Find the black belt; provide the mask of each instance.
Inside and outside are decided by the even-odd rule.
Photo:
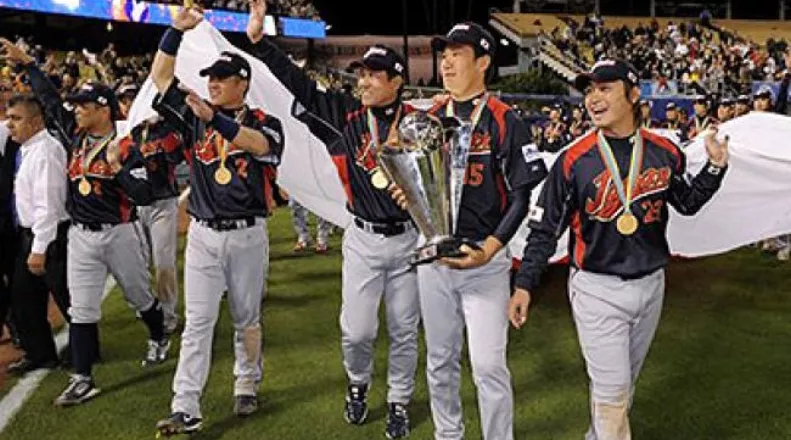
[[[116,226],[120,225],[120,223],[87,223],[74,221],[72,224],[75,226],[87,231],[98,232],[105,231],[111,229]]]
[[[245,217],[238,219],[195,219],[196,222],[201,225],[217,231],[224,231],[249,228],[256,224],[256,217]]]
[[[414,229],[411,221],[390,223],[380,223],[368,222],[355,216],[354,221],[355,225],[366,232],[376,234],[380,234],[386,236],[394,236],[402,234],[409,230]]]

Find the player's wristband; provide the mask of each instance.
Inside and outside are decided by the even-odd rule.
[[[237,137],[241,128],[240,124],[231,118],[217,111],[209,124],[220,133],[225,140],[232,142]]]
[[[176,56],[177,52],[182,40],[183,36],[183,31],[170,27],[165,33],[162,38],[159,44],[159,50],[168,55],[172,56]]]

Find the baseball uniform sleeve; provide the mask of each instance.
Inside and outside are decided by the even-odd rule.
[[[275,166],[279,165],[283,150],[285,137],[281,121],[277,118],[257,110],[255,113],[255,128],[261,132],[267,140],[269,144],[270,152],[262,156],[254,157],[258,160],[269,163]]]
[[[507,202],[505,212],[493,235],[503,244],[508,243],[522,223],[529,208],[530,191],[548,175],[545,165],[536,148],[532,143],[527,126],[512,112],[508,112],[506,116],[506,124],[507,133],[501,151],[501,167],[506,180]]]
[[[328,90],[307,76],[305,72],[293,63],[291,59],[276,46],[264,38],[254,48],[252,53],[259,59],[264,62],[278,81],[292,93],[297,101],[302,107],[297,106],[293,109],[299,118],[299,110],[305,110],[330,124],[337,130],[342,130],[346,123],[346,118],[349,111],[360,107],[360,103],[350,95],[344,93]]]
[[[73,112],[67,109],[63,100],[58,92],[56,87],[36,65],[37,64],[34,63],[24,66],[24,70],[28,77],[32,89],[44,107],[45,115],[45,120],[47,127],[57,138],[65,148],[70,148],[72,137],[76,128],[76,122]]]
[[[576,209],[573,199],[572,179],[571,174],[567,175],[565,171],[566,153],[562,153],[555,162],[544,185],[536,205],[530,213],[528,220],[530,231],[524,251],[520,268],[515,279],[515,286],[530,291],[534,290],[539,284],[541,275],[546,267],[549,259],[555,252],[558,240],[568,226],[572,214]]]
[[[144,158],[138,149],[134,147],[134,142],[128,137],[121,141],[121,146],[120,159],[122,166],[121,170],[116,174],[116,179],[123,190],[133,201],[137,206],[147,205],[153,202],[154,194],[153,186],[150,180],[149,180]]]
[[[186,145],[192,145],[195,141],[201,137],[201,132],[205,129],[205,125],[200,122],[186,103],[186,99],[187,93],[179,88],[180,81],[175,77],[168,89],[165,93],[156,94],[153,104],[153,109],[159,113],[165,120],[167,124],[169,124],[181,135],[183,140]]]
[[[677,165],[673,172],[670,185],[669,203],[674,207],[679,214],[690,216],[696,214],[713,196],[720,187],[726,171],[728,167],[722,168],[708,162],[700,172],[689,183],[685,175],[686,165],[686,161],[684,153],[678,149],[678,156]]]

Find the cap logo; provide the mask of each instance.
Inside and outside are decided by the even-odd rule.
[[[232,57],[231,57],[227,55],[222,55],[219,59],[219,60],[229,62],[233,62]]]
[[[103,106],[107,105],[108,101],[107,100],[104,96],[101,96],[97,98],[97,102],[101,105]]]
[[[402,64],[397,62],[396,64],[395,62],[394,69],[399,73],[403,73],[404,68]]]
[[[249,74],[247,70],[248,69],[242,68],[239,73],[239,76],[244,79],[248,78]]]
[[[634,72],[630,71],[629,71],[627,75],[628,78],[630,82],[635,83],[639,82],[638,81],[637,75]]]
[[[368,58],[374,55],[383,56],[383,57],[387,55],[387,51],[385,49],[377,47],[372,47],[368,49],[363,58],[367,59]]]
[[[450,31],[447,36],[451,36],[454,33],[459,31],[464,32],[466,32],[470,30],[470,26],[466,24],[456,24]]]
[[[616,65],[616,61],[614,60],[601,60],[594,64],[595,65],[591,68],[591,72],[601,67],[612,67]]]
[[[482,38],[480,41],[480,46],[487,51],[490,50],[490,45],[488,41],[485,40],[487,39]]]

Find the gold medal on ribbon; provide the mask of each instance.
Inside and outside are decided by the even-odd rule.
[[[84,196],[88,196],[91,192],[91,186],[87,179],[83,177],[78,187],[80,194]]]
[[[385,174],[381,168],[377,167],[371,175],[371,181],[373,186],[378,189],[382,190],[386,189],[389,185],[389,181]]]
[[[633,214],[629,213],[623,213],[618,219],[616,225],[618,232],[623,235],[627,236],[631,235],[635,233],[638,227],[639,223],[638,219]]]
[[[232,175],[229,169],[223,166],[217,169],[214,175],[215,180],[218,184],[222,185],[226,185],[230,183],[232,179]]]
[[[632,149],[628,175],[625,189],[617,162],[609,143],[601,131],[598,134],[598,145],[601,156],[606,167],[610,173],[612,183],[623,206],[623,213],[617,218],[616,225],[616,229],[621,235],[630,236],[636,232],[639,226],[639,222],[636,216],[631,212],[631,206],[633,199],[633,192],[636,180],[639,175],[643,156],[643,143],[641,135],[638,129],[638,133],[632,138]]]

